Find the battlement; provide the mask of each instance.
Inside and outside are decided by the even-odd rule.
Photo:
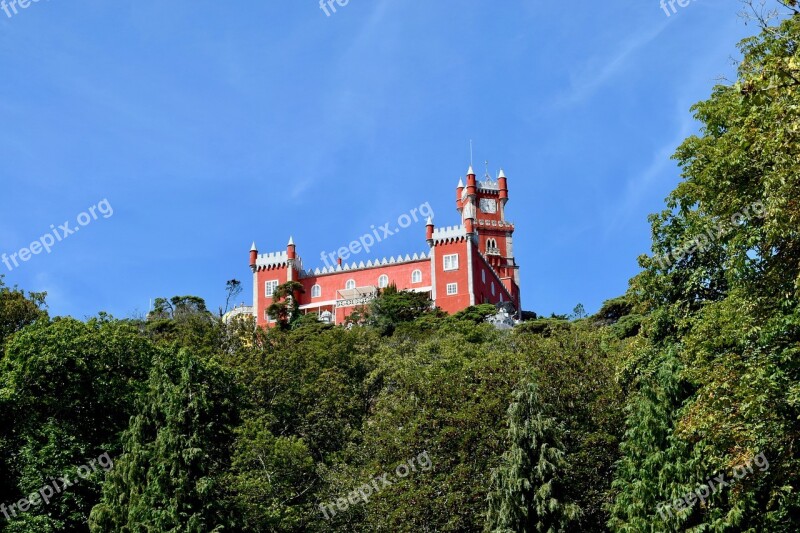
[[[281,252],[276,252],[257,255],[255,267],[260,270],[266,269],[287,267],[289,260],[288,253],[285,251]],[[302,259],[298,256],[295,260],[295,264],[297,268],[302,269]]]
[[[458,240],[467,236],[465,225],[458,225],[456,226],[450,226],[438,228],[434,228],[432,240],[436,243],[452,240]]]
[[[418,254],[416,253],[412,255],[406,254],[405,257],[398,255],[397,257],[383,258],[375,261],[369,260],[365,263],[363,262],[340,265],[332,267],[328,267],[305,270],[300,273],[300,278],[305,278],[338,273],[348,271],[363,270],[382,267],[386,265],[392,265],[427,260],[431,257],[424,252]]]

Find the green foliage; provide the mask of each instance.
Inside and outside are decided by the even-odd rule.
[[[492,304],[480,304],[476,306],[471,306],[453,315],[453,318],[457,320],[462,320],[471,321],[477,324],[483,323],[487,318],[496,314],[498,309]]]
[[[639,258],[644,271],[632,281],[630,292],[637,312],[648,315],[641,323],[641,342],[625,361],[619,374],[631,388],[626,438],[615,484],[616,496],[610,528],[623,531],[682,528],[695,530],[794,531],[800,526],[798,492],[800,464],[794,452],[800,432],[800,406],[797,393],[800,370],[796,362],[800,343],[800,240],[797,233],[800,226],[800,81],[800,17],[793,16],[740,43],[743,57],[735,84],[716,87],[710,98],[692,108],[703,126],[701,135],[688,138],[675,153],[685,178],[667,200],[667,210],[652,217],[654,257]],[[770,459],[769,472],[751,474],[704,502],[665,518],[653,508],[660,502],[682,497],[700,483],[749,460],[760,452]]]
[[[566,464],[562,439],[564,427],[547,414],[534,382],[529,382],[527,386],[514,392],[513,401],[508,411],[508,438],[511,447],[504,453],[502,464],[492,472],[492,489],[488,497],[488,514],[485,530],[491,532],[513,533],[552,532],[565,531],[569,523],[580,516],[580,508],[573,503],[566,503],[563,498],[563,474]]]
[[[37,320],[47,319],[47,314],[44,309],[46,293],[28,293],[28,295],[16,288],[9,288],[4,285],[2,275],[0,275],[0,354],[1,354],[6,341],[11,335]]]
[[[226,484],[229,488],[231,505],[239,509],[242,529],[255,532],[280,531],[286,532],[303,531],[309,515],[313,514],[309,492],[317,481],[315,462],[308,447],[300,438],[293,436],[286,437],[273,435],[268,428],[274,426],[274,420],[264,416],[246,419],[238,429],[230,472],[226,477]]]
[[[104,487],[102,502],[91,511],[90,526],[92,531],[147,530],[170,532],[188,532],[221,531],[234,521],[230,511],[223,503],[224,487],[222,479],[228,466],[232,439],[231,428],[237,421],[237,391],[228,373],[216,363],[195,357],[183,350],[176,354],[157,357],[147,384],[147,391],[141,398],[137,415],[133,417],[122,438],[123,450]]]
[[[226,314],[230,308],[231,304],[238,296],[244,290],[240,281],[235,279],[231,279],[226,282],[226,303],[225,308],[220,310],[220,317],[224,316],[225,312]]]
[[[634,311],[635,303],[632,296],[629,294],[606,301],[598,312],[592,318],[596,325],[608,326],[618,339],[624,339],[632,337],[638,334],[641,328],[642,322],[644,317]]]
[[[566,318],[536,318],[538,319],[530,320],[525,322],[517,328],[517,332],[522,332],[545,336],[550,336],[559,331],[565,331],[570,329],[570,324]]]
[[[160,345],[172,348],[187,347],[198,353],[209,355],[219,349],[223,343],[224,334],[219,320],[215,320],[214,316],[209,312],[203,299],[195,296],[176,296],[168,300],[161,298],[156,298],[154,302],[154,309],[148,314],[147,319],[143,327],[151,340]]]
[[[275,290],[273,296],[273,302],[267,309],[268,316],[273,320],[276,321],[281,329],[288,329],[302,316],[299,311],[299,305],[297,295],[305,292],[303,285],[296,281],[289,281],[278,286]]]
[[[61,319],[51,323],[40,322],[21,331],[9,343],[1,368],[0,397],[6,422],[0,430],[4,455],[9,458],[4,476],[6,483],[2,501],[15,501],[36,491],[50,478],[64,475],[103,453],[115,456],[119,451],[119,437],[135,410],[134,403],[146,377],[156,350],[128,324],[106,319],[92,320],[86,324],[70,319]],[[93,478],[58,496],[46,507],[36,507],[11,522],[8,527],[16,531],[74,531],[84,526],[91,508],[98,500],[100,479]]]
[[[383,335],[391,335],[400,323],[411,322],[426,314],[434,312],[430,298],[427,294],[405,291],[398,291],[396,285],[393,284],[382,290],[378,298],[370,302],[367,324],[375,328]]]

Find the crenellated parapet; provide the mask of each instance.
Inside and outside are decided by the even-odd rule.
[[[436,228],[434,228],[431,240],[433,245],[457,242],[464,240],[468,237],[465,225],[458,225],[456,226],[451,226]]]
[[[411,255],[407,254],[405,256],[399,255],[396,257],[377,259],[375,261],[369,260],[365,263],[364,261],[328,267],[305,270],[300,273],[301,279],[305,278],[350,271],[363,270],[380,267],[388,265],[393,265],[420,261],[429,259],[429,255],[424,252]]]
[[[255,268],[257,271],[266,270],[271,270],[284,268],[288,268],[290,259],[288,251],[283,251],[256,255]],[[302,270],[302,260],[299,256],[293,259],[295,268]]]

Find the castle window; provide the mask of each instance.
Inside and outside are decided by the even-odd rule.
[[[493,281],[491,284],[491,292],[494,297],[495,294],[495,285]]]
[[[380,288],[384,288],[388,287],[389,283],[389,279],[387,275],[381,275],[378,280],[378,287]]]
[[[278,280],[265,281],[265,297],[272,297],[279,284]]]
[[[422,271],[420,270],[414,270],[412,273],[412,283],[421,283],[422,281]]]
[[[486,272],[487,271],[483,270],[481,272],[482,283],[485,284],[486,282]]]
[[[321,286],[317,284],[313,286],[312,285],[311,294],[312,298],[317,298],[321,297]]]
[[[458,270],[459,266],[458,265],[458,254],[452,254],[450,255],[445,255],[443,258],[443,267],[445,271]]]
[[[446,287],[447,295],[456,295],[458,292],[458,284],[456,283],[448,283]]]
[[[355,289],[356,287],[356,281],[351,279],[346,282],[345,289]]]
[[[497,246],[497,242],[495,238],[490,238],[489,240],[488,238],[486,245],[487,249],[486,250],[487,254],[498,255],[500,254],[499,250]]]

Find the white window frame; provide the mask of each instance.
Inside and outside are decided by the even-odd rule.
[[[317,298],[321,297],[321,286],[318,284],[316,284],[312,286],[311,291],[311,297],[313,298]]]
[[[455,271],[459,269],[459,254],[449,254],[443,256],[443,271]],[[449,267],[447,266],[449,262]]]
[[[422,275],[422,271],[418,269],[412,272],[412,278],[411,280],[412,284],[417,283],[421,283],[423,278]]]
[[[448,296],[457,295],[458,293],[458,283],[448,283],[446,287],[446,292]]]
[[[354,279],[349,279],[348,281],[347,279],[345,286],[345,290],[355,289],[357,287],[356,283]]]
[[[378,288],[385,288],[389,286],[389,279],[388,275],[383,275],[379,276],[378,281]]]
[[[265,282],[265,294],[264,292],[266,298],[272,298],[276,289],[280,284],[279,280],[269,280]]]

